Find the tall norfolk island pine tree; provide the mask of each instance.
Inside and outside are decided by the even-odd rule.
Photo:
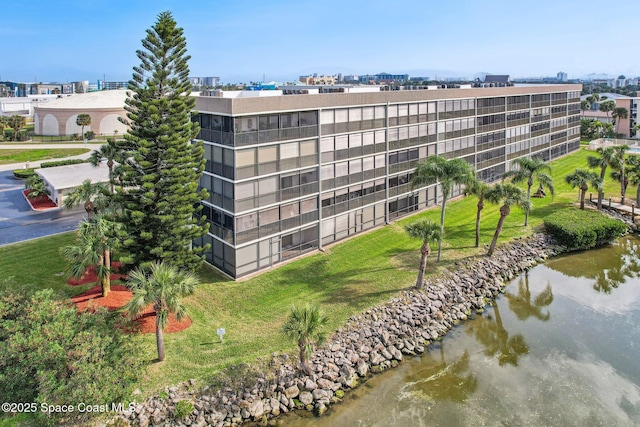
[[[193,271],[201,262],[200,254],[204,248],[191,248],[192,241],[206,233],[208,225],[203,217],[198,219],[195,215],[200,208],[199,201],[207,198],[206,190],[197,191],[198,183],[205,164],[202,142],[191,142],[198,132],[197,126],[190,117],[196,101],[189,97],[191,86],[188,79],[189,72],[186,45],[183,29],[178,27],[170,12],[161,12],[154,26],[146,31],[147,35],[142,41],[143,49],[136,52],[141,64],[136,66],[128,86],[130,95],[126,100],[127,119],[123,121],[131,127],[119,145],[127,160],[119,167],[115,181],[117,185],[116,196],[122,203],[124,210],[122,217],[123,228],[120,233],[123,253],[130,254],[122,261],[135,265],[148,264],[158,260]]]

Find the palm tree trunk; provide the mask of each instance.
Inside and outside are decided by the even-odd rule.
[[[427,261],[428,254],[428,250],[426,249],[424,243],[421,249],[421,258],[419,270],[416,284],[416,288],[420,289],[423,285],[424,272],[425,272]]]
[[[475,229],[475,246],[479,248],[480,234],[480,227],[481,213],[484,207],[484,202],[480,201],[479,201],[477,205],[477,211]]]
[[[497,226],[487,255],[491,257],[494,252],[495,248],[500,234],[504,224],[505,219],[508,214],[508,212],[506,215],[502,213],[502,207],[501,209],[501,213],[498,224]]]
[[[625,203],[625,198],[627,183],[625,182],[626,180],[624,168],[624,164],[621,169],[621,177],[620,181],[621,185],[621,204],[624,205]]]
[[[583,210],[584,210],[585,197],[586,193],[586,189],[581,189],[580,192],[580,209]]]
[[[530,177],[527,184],[528,184],[527,193],[527,206],[525,210],[525,219],[524,226],[528,226],[529,210],[529,205],[531,194],[531,189],[533,184],[532,177]]]
[[[602,210],[602,203],[604,194],[604,190],[600,189],[599,191],[598,189],[598,204],[597,206],[598,210]],[[605,166],[601,168],[600,180],[601,179],[603,183],[604,181],[606,170],[606,164]]]
[[[165,351],[163,335],[163,331],[159,323],[160,313],[156,312],[156,339],[158,355],[158,360],[162,362],[165,358]]]
[[[438,249],[437,262],[440,262],[441,258],[442,241],[444,233],[444,228],[445,210],[447,198],[447,194],[443,193],[442,206],[441,210],[440,221],[440,235],[438,241]]]
[[[312,373],[310,368],[308,364],[307,365],[306,355],[304,347],[299,345],[299,358],[302,371],[307,375],[311,375]]]
[[[637,189],[636,196],[636,206],[639,207],[640,207],[640,186],[639,184]]]

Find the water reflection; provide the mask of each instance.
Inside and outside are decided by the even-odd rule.
[[[410,376],[405,378],[406,384],[401,394],[407,394],[412,397],[432,402],[446,400],[457,402],[464,402],[478,389],[478,381],[476,375],[469,373],[470,359],[469,353],[465,350],[460,358],[452,363],[447,363],[445,359],[444,344],[440,342],[439,361],[434,358],[435,348],[426,354],[420,370],[411,372]]]
[[[485,355],[492,357],[497,356],[500,367],[509,364],[518,367],[518,361],[521,356],[529,353],[529,348],[521,334],[517,334],[509,337],[509,333],[503,325],[498,303],[494,305],[495,322],[490,314],[478,318],[471,322],[466,330],[467,334],[474,335],[478,341],[483,345]]]
[[[343,404],[333,406],[327,417],[303,419],[294,414],[283,421],[286,426],[302,427],[463,426],[477,425],[528,426],[640,426],[640,284],[639,238],[628,237],[605,249],[567,255],[537,266],[527,274],[522,274],[509,284],[505,293],[484,314],[455,328],[439,343],[434,343],[421,357],[409,358],[398,367],[369,379],[363,386],[347,394]]]
[[[568,255],[555,259],[548,263],[549,267],[570,277],[593,279],[592,288],[601,293],[609,294],[625,282],[627,278],[636,278],[640,272],[640,260],[638,256],[638,239],[631,237],[626,237],[613,244],[606,247]],[[580,256],[580,262],[576,262],[576,255]]]
[[[509,308],[515,313],[519,320],[526,321],[530,316],[542,321],[548,321],[550,318],[550,313],[548,309],[543,311],[543,307],[549,306],[553,301],[553,294],[551,285],[548,281],[546,288],[531,301],[531,292],[529,288],[529,272],[527,271],[520,278],[518,282],[518,294],[513,294],[508,291],[505,295],[509,302]]]

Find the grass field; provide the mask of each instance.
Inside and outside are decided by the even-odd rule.
[[[257,358],[267,359],[273,352],[294,351],[294,344],[281,337],[279,328],[292,304],[317,303],[329,314],[331,331],[337,329],[350,317],[391,298],[397,291],[411,287],[415,283],[421,242],[409,238],[403,230],[405,224],[425,217],[439,223],[440,208],[436,207],[327,248],[327,253],[316,253],[244,281],[233,281],[205,266],[199,271],[202,282],[195,294],[186,300],[193,325],[182,333],[165,335],[167,358],[163,363],[152,363],[141,386],[144,395],[156,391],[162,387],[192,378],[204,385],[216,373],[229,365],[244,362],[255,362]],[[82,292],[91,285],[73,288],[66,285],[64,276],[58,274],[64,270],[64,264],[58,253],[59,247],[72,241],[73,234],[64,234],[0,248],[0,271],[3,276],[15,276],[18,283],[40,288],[51,287],[68,296]],[[434,253],[427,266],[427,276],[452,267],[455,262],[485,253],[499,218],[498,206],[487,205],[482,214],[481,248],[474,248],[474,232],[476,200],[473,196],[449,202],[447,206],[442,262],[436,265]],[[524,214],[515,208],[507,219],[501,237],[501,242],[528,234],[541,225],[546,215],[576,203],[579,191],[569,188],[563,177],[577,169],[586,167],[586,158],[591,152],[581,150],[552,163],[556,194],[554,198],[534,199],[528,228],[523,226]],[[156,356],[154,335],[133,336],[144,349],[148,361],[152,362]],[[220,343],[215,330],[220,327],[226,328],[225,342]],[[618,186],[608,178],[606,192],[614,195]]]
[[[32,149],[0,149],[0,165],[4,164],[19,163],[24,163],[28,161],[35,161],[62,158],[79,155],[89,152],[90,150],[83,148],[46,149],[41,149],[36,148]]]

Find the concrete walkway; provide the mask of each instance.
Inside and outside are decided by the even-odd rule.
[[[77,143],[62,143],[54,144],[32,143],[0,143],[0,150],[7,149],[17,149],[21,150],[38,149],[70,149],[85,148],[91,150],[86,153],[79,155],[61,158],[32,161],[29,162],[29,167],[34,168],[39,167],[41,163],[60,160],[75,159],[85,159],[89,158],[91,151],[98,149],[107,142],[103,143],[93,143],[89,144]],[[8,164],[0,165],[0,171],[12,171],[16,169],[21,169],[25,167],[26,163],[14,163],[12,164]]]

